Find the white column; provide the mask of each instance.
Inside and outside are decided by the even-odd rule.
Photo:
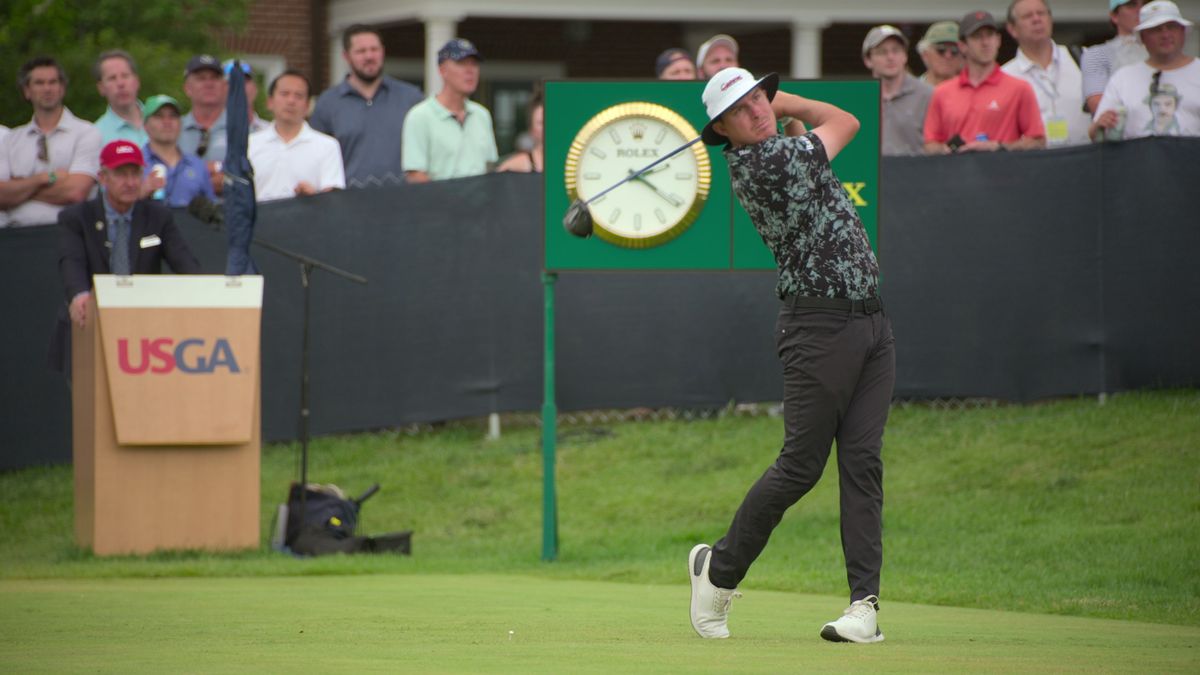
[[[456,36],[457,22],[462,17],[434,16],[427,16],[423,17],[425,27],[425,94],[434,95],[440,91],[442,83],[438,68],[437,55],[438,50],[448,41]]]
[[[343,51],[341,31],[330,37],[329,51],[330,67],[330,77],[329,86],[335,86],[341,83],[349,71],[343,55]]]
[[[792,24],[791,76],[795,78],[813,79],[821,77],[821,62],[822,30],[827,26],[829,22],[797,21]]]
[[[264,94],[270,83],[287,69],[288,65],[285,57],[277,55],[247,54],[240,57],[245,62],[250,64],[256,72],[261,74],[263,85],[262,90]]]

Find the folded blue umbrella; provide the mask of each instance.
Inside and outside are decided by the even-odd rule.
[[[226,275],[258,274],[258,270],[249,253],[249,246],[253,240],[256,217],[256,206],[253,170],[247,155],[249,128],[248,103],[245,93],[245,73],[240,61],[234,61],[231,67],[227,69],[229,88],[226,108],[227,130],[227,149],[223,167],[223,197],[224,219],[228,240]]]

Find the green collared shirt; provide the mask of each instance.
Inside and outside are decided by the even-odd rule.
[[[135,127],[126,120],[118,115],[110,106],[106,110],[105,114],[95,122],[95,126],[100,130],[103,145],[118,139],[131,141],[139,147],[146,145],[149,141],[149,137],[143,128]],[[142,109],[142,102],[137,105]]]
[[[402,165],[404,171],[423,171],[435,180],[481,175],[487,172],[489,163],[498,161],[498,153],[490,113],[485,107],[471,100],[466,101],[466,116],[462,123],[433,96],[412,107],[405,118],[402,147]]]

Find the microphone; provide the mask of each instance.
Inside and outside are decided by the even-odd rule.
[[[187,204],[187,212],[200,221],[206,224],[211,225],[217,228],[224,224],[224,215],[221,207],[203,195],[197,195]]]

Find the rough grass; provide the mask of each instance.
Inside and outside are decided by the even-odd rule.
[[[0,474],[0,579],[213,576],[344,575],[385,573],[522,574],[546,578],[682,585],[682,562],[693,543],[718,539],[748,487],[775,456],[782,434],[780,419],[725,417],[691,422],[632,422],[562,428],[558,459],[560,554],[556,563],[541,563],[541,455],[537,428],[509,428],[499,441],[486,441],[481,428],[462,424],[423,434],[377,433],[317,439],[311,447],[310,478],[358,492],[377,480],[384,489],[365,505],[360,530],[371,533],[414,528],[414,557],[367,556],[298,560],[266,550],[237,554],[189,552],[97,559],[72,544],[70,467],[49,467]],[[1200,391],[1119,394],[1101,406],[1092,398],[1031,405],[950,410],[914,405],[894,408],[885,437],[885,562],[882,597],[893,601],[1200,625],[1200,543]],[[838,532],[835,463],[830,461],[826,478],[787,515],[743,585],[744,589],[846,595]],[[295,447],[280,444],[263,450],[263,541],[273,514],[295,472]]]

